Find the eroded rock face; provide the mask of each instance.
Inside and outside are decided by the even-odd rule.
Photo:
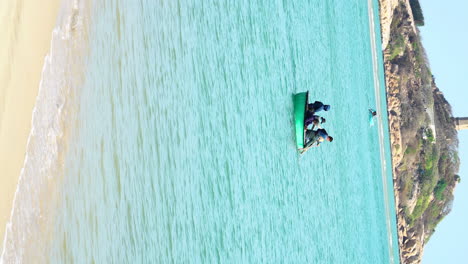
[[[393,12],[399,2],[399,0],[381,0],[379,1],[380,7],[380,18],[381,22],[382,40],[382,49],[386,49],[387,46],[389,41],[391,25],[392,20],[393,16]]]
[[[408,225],[405,218],[405,210],[406,206],[410,205],[409,210],[413,211],[417,198],[417,192],[413,192],[412,197],[409,201],[405,201],[405,205],[401,205],[400,196],[401,189],[398,168],[402,163],[402,161],[405,143],[402,139],[401,117],[402,113],[402,108],[401,95],[407,93],[408,86],[402,86],[401,76],[405,74],[400,72],[401,70],[398,64],[392,63],[389,59],[392,55],[388,47],[390,41],[392,37],[392,25],[393,19],[402,19],[395,10],[400,5],[405,5],[409,6],[408,0],[380,0],[380,12],[382,36],[382,47],[384,50],[384,64],[387,94],[388,118],[389,122],[391,146],[394,183],[395,199],[397,210],[397,223],[398,237],[400,252],[400,263],[421,263],[424,241],[424,232],[420,233],[421,230],[407,230]],[[406,21],[402,21],[402,23],[409,23],[407,29],[416,31],[412,17],[405,14]],[[408,34],[403,33],[401,36],[405,43],[408,43],[410,39]],[[404,54],[397,54],[398,57]]]
[[[385,50],[389,42],[391,31],[391,25],[393,18],[394,11],[398,5],[402,2],[410,9],[409,0],[379,0],[380,10],[380,15],[382,38],[382,49]],[[416,30],[414,20],[411,11],[408,15],[411,17],[410,21],[415,32]]]
[[[434,77],[430,71],[424,49],[421,43],[418,30],[415,25],[409,0],[379,0],[385,75],[392,161],[393,179],[395,196],[400,263],[405,264],[421,263],[424,247],[435,228],[442,218],[450,212],[453,196],[453,191],[459,181],[458,138],[454,123],[450,105],[436,86]],[[436,187],[443,183],[444,189],[435,195]]]

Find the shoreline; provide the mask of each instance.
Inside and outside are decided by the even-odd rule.
[[[403,20],[407,23],[406,26],[407,31],[418,35],[418,31],[416,27],[409,0],[379,0],[382,32],[382,41],[386,90],[387,102],[387,114],[389,122],[390,141],[394,196],[395,200],[395,214],[397,225],[397,233],[400,263],[420,263],[424,251],[425,239],[424,225],[422,231],[417,229],[407,222],[407,214],[406,209],[409,202],[400,200],[407,190],[405,185],[402,185],[402,177],[399,173],[398,169],[405,157],[404,145],[401,118],[402,113],[408,113],[408,109],[403,112],[402,105],[409,102],[403,102],[400,98],[405,86],[401,84],[402,75],[398,71],[398,65],[391,61],[392,54],[392,49],[388,45],[391,39],[400,36],[392,24],[395,15],[401,19],[395,11],[403,6],[407,11],[406,16]],[[411,198],[415,200],[410,206],[412,206],[411,212],[415,209],[418,192]],[[410,74],[403,74],[403,78]]]
[[[12,1],[0,4],[0,22],[5,25],[5,33],[0,36],[0,84],[0,170],[1,174],[0,183],[1,198],[0,203],[0,238],[4,237],[7,223],[10,219],[14,198],[21,170],[25,159],[27,143],[31,130],[32,115],[39,89],[45,57],[49,52],[53,28],[55,27],[61,1],[55,0],[44,3],[32,0],[25,0],[20,3]],[[3,249],[3,238],[1,242]]]
[[[390,143],[391,161],[391,165],[390,163],[392,173],[395,208],[395,215],[397,227],[397,242],[399,254],[399,259],[400,263],[404,263],[402,256],[402,238],[400,232],[403,224],[399,212],[399,189],[396,176],[395,164],[399,163],[403,156],[396,146],[402,144],[401,142],[402,138],[400,124],[397,117],[388,113],[394,112],[401,113],[401,103],[398,97],[399,91],[395,84],[396,84],[397,76],[391,74],[391,66],[386,52],[391,36],[391,26],[393,19],[393,13],[396,7],[400,4],[400,0],[379,0],[380,9],[379,9],[381,30],[383,61],[384,65],[385,85],[387,101],[387,111],[389,130]]]

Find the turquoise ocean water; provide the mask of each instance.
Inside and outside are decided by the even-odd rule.
[[[378,20],[378,1],[337,0],[319,1],[204,1],[100,0],[91,2],[64,0],[53,36],[50,54],[45,63],[40,93],[36,105],[27,156],[16,195],[14,209],[4,242],[2,259],[5,263],[32,260],[48,263],[399,263],[398,255],[387,120],[381,114],[373,127],[369,126],[368,107],[376,108],[379,113],[387,113]],[[310,101],[319,100],[331,105],[331,110],[323,115],[328,121],[323,125],[335,139],[300,156],[295,149],[292,94],[310,90]]]

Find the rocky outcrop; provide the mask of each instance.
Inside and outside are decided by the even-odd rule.
[[[393,14],[398,5],[402,2],[410,9],[409,0],[379,0],[380,12],[380,17],[382,36],[382,48],[384,51],[387,47],[391,33],[391,26],[393,19]],[[412,12],[409,12],[409,16],[411,17],[409,21],[415,32],[416,28],[413,17]]]
[[[457,151],[458,143],[455,128],[452,121],[451,107],[436,86],[434,79],[430,72],[424,50],[419,39],[419,32],[415,25],[410,5],[408,0],[379,0],[387,96],[388,116],[390,133],[394,187],[397,212],[397,225],[400,254],[400,264],[420,263],[425,245],[439,222],[450,210],[453,197],[453,191],[460,178],[456,175],[458,168]],[[441,135],[436,141],[435,135]],[[435,133],[439,130],[445,133]]]
[[[401,101],[402,89],[408,89],[402,81],[403,75],[408,73],[402,72],[400,65],[391,61],[391,56],[403,56],[404,48],[399,53],[391,54],[396,51],[387,47],[392,36],[392,25],[407,23],[406,29],[403,34],[399,32],[399,37],[402,37],[402,46],[409,42],[409,34],[408,30],[414,30],[409,15],[405,21],[396,21],[393,19],[401,19],[401,14],[399,14],[396,8],[400,5],[405,5],[407,1],[389,0],[381,0],[381,8],[382,26],[382,39],[384,50],[384,65],[386,82],[388,115],[391,144],[395,199],[397,210],[398,239],[400,251],[400,263],[420,263],[422,257],[424,241],[423,234],[414,229],[408,229],[408,224],[406,220],[406,212],[400,198],[403,191],[399,174],[399,166],[401,166],[405,148],[405,144],[402,140],[401,118],[402,112],[402,103]],[[405,200],[405,204],[409,206],[408,210],[413,210],[416,203],[416,191]],[[405,26],[400,25],[401,28]]]
[[[399,0],[381,0],[379,1],[380,9],[380,19],[381,23],[382,39],[382,49],[386,49],[387,46],[389,41],[390,33],[390,28],[393,16],[393,12],[394,10],[397,6],[399,2]]]

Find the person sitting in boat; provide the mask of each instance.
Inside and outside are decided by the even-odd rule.
[[[370,112],[372,116],[376,116],[377,114],[377,112],[375,110],[371,109],[369,109]]]
[[[324,105],[322,102],[318,101],[313,102],[315,103],[308,104],[307,109],[307,111],[312,113],[312,114],[317,112],[324,111],[328,111],[330,109],[330,105]]]
[[[312,124],[312,129],[316,128],[321,128],[320,124],[322,124],[326,122],[326,119],[322,117],[320,117],[316,115],[310,114],[310,112],[307,112],[306,115],[304,123],[305,128]]]
[[[316,144],[316,146],[319,146],[322,142],[326,141],[331,142],[333,141],[333,137],[329,136],[326,130],[324,129],[318,129],[316,130],[307,130],[305,134],[305,144],[304,148],[306,148],[310,147],[314,144]]]

